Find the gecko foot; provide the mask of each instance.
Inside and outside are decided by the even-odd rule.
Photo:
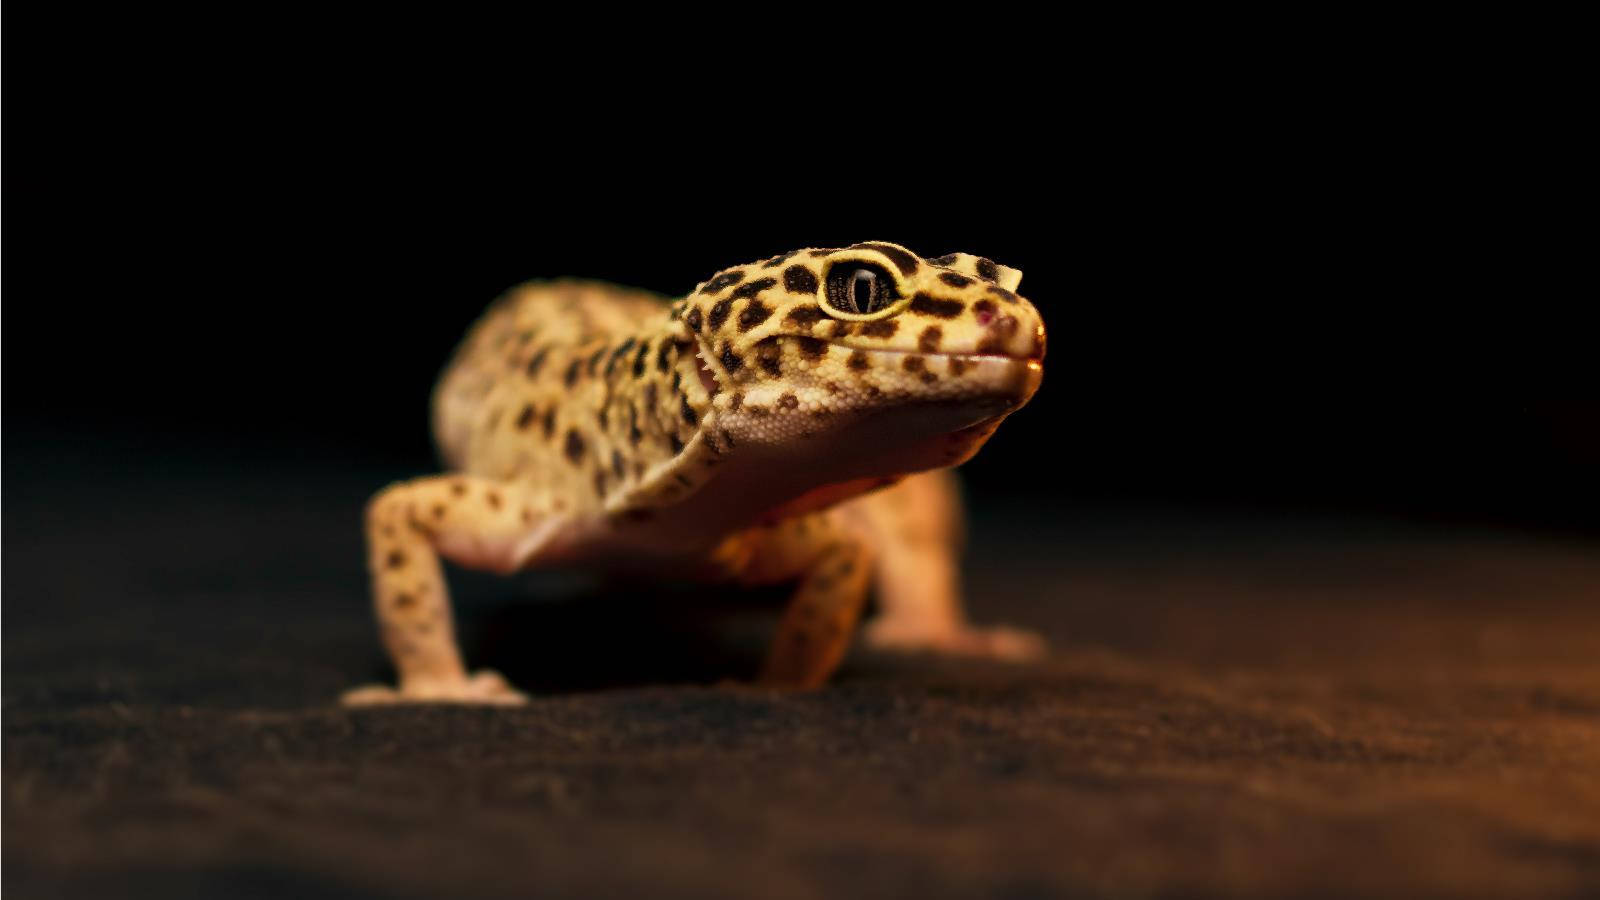
[[[911,653],[926,653],[1002,660],[1012,662],[1029,662],[1041,659],[1047,654],[1047,643],[1038,633],[1004,626],[979,627],[964,625],[931,628],[924,623],[880,619],[869,623],[863,629],[863,638],[868,646],[883,651]]]
[[[498,705],[510,706],[527,704],[528,696],[512,687],[500,674],[491,670],[480,670],[470,676],[451,680],[426,680],[418,679],[407,682],[397,689],[384,685],[369,685],[347,691],[341,696],[341,705],[351,707],[400,704],[439,703]]]

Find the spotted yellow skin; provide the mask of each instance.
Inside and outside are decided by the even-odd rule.
[[[833,249],[808,249],[722,270],[680,300],[597,282],[561,281],[523,285],[496,302],[468,334],[434,392],[434,433],[448,474],[392,485],[373,498],[367,520],[374,601],[382,635],[400,676],[398,687],[363,687],[344,697],[351,704],[417,701],[517,703],[525,698],[491,671],[468,675],[455,643],[439,560],[505,573],[536,566],[575,566],[688,579],[799,583],[761,677],[768,684],[803,687],[821,685],[845,651],[868,591],[876,585],[882,612],[867,635],[877,645],[1023,658],[1041,650],[1037,638],[1005,629],[975,630],[961,614],[956,564],[961,514],[949,468],[972,456],[1006,416],[1030,399],[1041,378],[1046,332],[1035,307],[1016,293],[1022,273],[966,253],[924,260],[900,245],[874,242]],[[890,300],[867,314],[844,309],[828,293],[829,273],[851,273],[864,265],[890,280]]]

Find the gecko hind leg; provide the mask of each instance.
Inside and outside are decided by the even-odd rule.
[[[399,675],[399,686],[371,685],[347,691],[340,700],[346,707],[402,703],[458,703],[512,705],[526,703],[527,697],[490,669],[467,674],[458,648],[447,589],[440,562],[441,556],[466,567],[508,574],[522,567],[537,547],[545,521],[520,488],[480,478],[455,475],[424,478],[397,484],[378,493],[368,506],[366,526],[373,601],[383,643]]]
[[[959,561],[963,513],[958,485],[952,472],[941,470],[911,476],[899,485],[857,500],[850,512],[872,534],[877,551],[876,585],[879,613],[863,627],[863,642],[876,649],[898,652],[921,652],[1022,662],[1040,659],[1048,652],[1044,638],[1032,632],[1003,625],[977,626],[968,619],[961,600]]]

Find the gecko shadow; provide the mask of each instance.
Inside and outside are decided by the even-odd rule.
[[[717,587],[689,590],[646,584],[607,584],[557,592],[555,597],[506,592],[504,585],[486,595],[474,591],[460,624],[463,647],[471,666],[497,669],[519,688],[535,693],[559,693],[637,686],[750,680],[758,670],[790,588],[746,590]]]

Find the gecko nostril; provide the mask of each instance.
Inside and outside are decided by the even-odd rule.
[[[991,304],[980,304],[975,308],[974,313],[977,323],[981,326],[987,326],[995,317],[996,311]]]

